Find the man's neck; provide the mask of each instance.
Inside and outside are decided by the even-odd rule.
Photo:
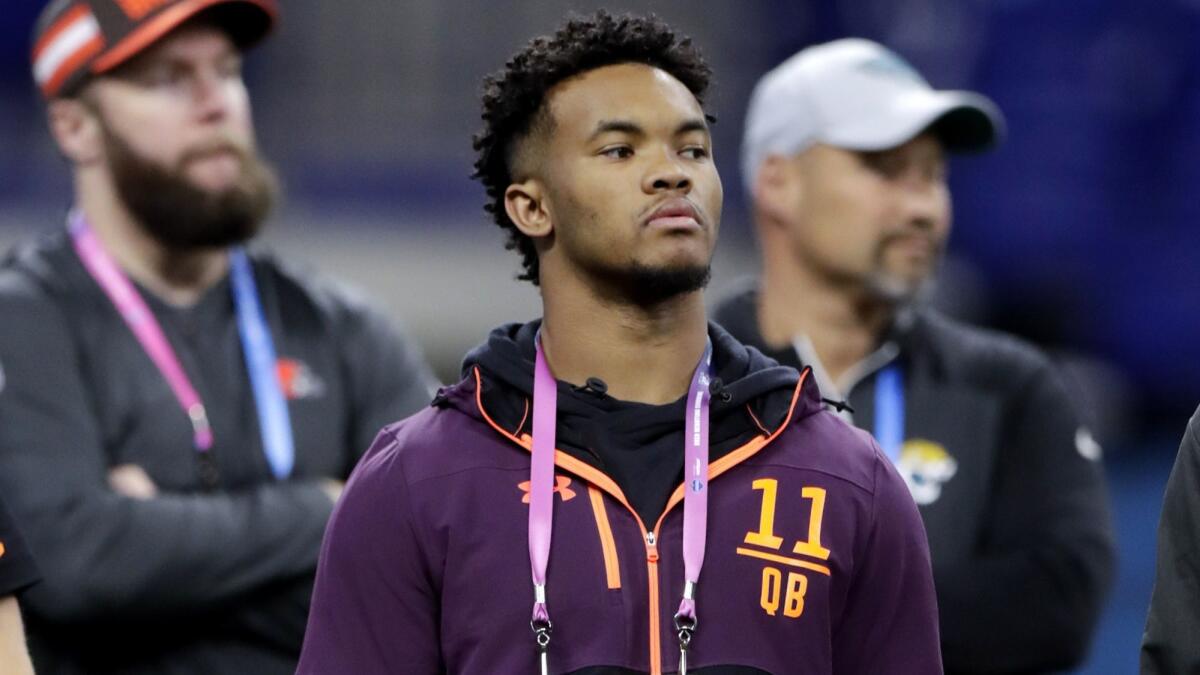
[[[895,314],[895,305],[872,298],[868,292],[855,292],[824,281],[796,266],[767,266],[764,273],[757,311],[759,329],[766,343],[775,349],[790,347],[797,336],[804,335],[809,339],[830,379],[837,382],[852,368],[876,349]]]
[[[557,379],[578,385],[584,384],[589,377],[598,377],[606,383],[608,395],[620,400],[659,405],[676,401],[687,393],[696,366],[703,354],[707,338],[707,321],[702,293],[698,291],[681,295],[651,307],[604,299],[581,285],[564,289],[560,283],[555,289],[543,288],[544,310],[542,341],[548,364]]]
[[[223,278],[228,269],[228,254],[223,248],[182,251],[169,248],[152,237],[101,178],[91,177],[77,180],[79,207],[106,251],[129,277],[167,303],[178,306],[190,306],[199,300],[207,290]]]

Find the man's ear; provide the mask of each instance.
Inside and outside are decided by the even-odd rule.
[[[521,233],[534,239],[548,237],[553,231],[552,215],[547,203],[544,185],[539,180],[531,178],[519,183],[513,183],[505,191],[505,209],[510,219]]]
[[[762,162],[753,185],[753,192],[755,208],[772,221],[785,221],[800,205],[799,201],[803,195],[802,187],[791,158],[778,155],[770,155]]]
[[[61,153],[73,164],[79,166],[90,164],[103,159],[103,132],[98,114],[92,108],[79,98],[59,98],[49,102],[47,110],[48,121],[51,133]]]

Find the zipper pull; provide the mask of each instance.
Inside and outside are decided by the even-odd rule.
[[[657,542],[655,532],[647,532],[646,535],[647,549],[648,561],[653,563],[658,561],[659,558],[656,545]]]

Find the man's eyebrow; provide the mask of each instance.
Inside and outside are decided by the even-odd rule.
[[[710,133],[709,125],[705,119],[701,118],[694,118],[683,121],[676,130],[675,135],[682,135],[687,133],[696,132]]]
[[[589,141],[605,133],[623,133],[636,136],[645,134],[644,128],[634,122],[627,120],[603,120],[597,126],[589,138]],[[711,133],[707,120],[703,118],[693,118],[684,121],[676,129],[673,134],[677,136],[693,132]]]
[[[590,136],[588,140],[590,141],[606,133],[623,133],[637,136],[644,135],[644,131],[640,125],[628,120],[602,120]]]

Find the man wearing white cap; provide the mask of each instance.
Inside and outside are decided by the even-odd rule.
[[[895,54],[868,40],[846,39],[805,49],[762,77],[751,97],[743,147],[743,173],[763,254],[763,278],[722,302],[715,317],[736,337],[790,366],[811,366],[825,398],[837,402],[844,419],[873,432],[906,481],[925,521],[932,553],[946,671],[980,673],[1042,672],[1070,667],[1083,659],[1113,575],[1114,555],[1109,510],[1097,445],[1080,422],[1061,380],[1043,354],[1016,339],[963,325],[922,304],[951,228],[944,153],[985,151],[1002,133],[1002,115],[991,101],[975,93],[933,90],[915,70]]]

